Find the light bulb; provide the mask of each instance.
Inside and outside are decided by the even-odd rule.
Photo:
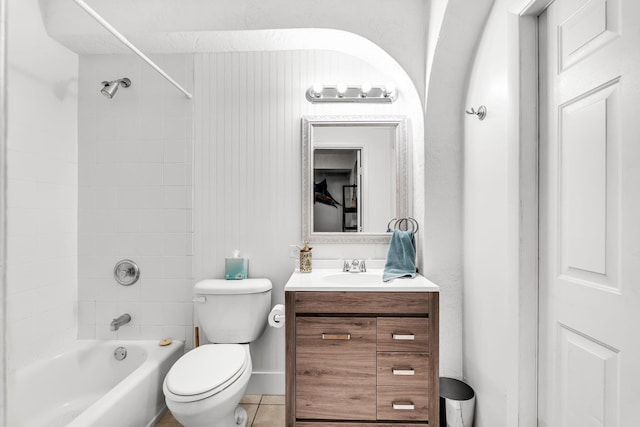
[[[317,98],[320,98],[322,94],[323,86],[321,83],[317,82],[314,82],[312,88],[312,95]]]
[[[344,83],[339,83],[336,88],[338,93],[339,98],[340,97],[343,97],[347,89],[347,85]]]
[[[366,97],[371,89],[372,88],[370,83],[368,82],[363,82],[361,86],[362,97]]]
[[[387,97],[391,97],[395,94],[396,88],[396,86],[394,82],[388,82],[385,86],[384,96]]]

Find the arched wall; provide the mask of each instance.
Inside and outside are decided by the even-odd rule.
[[[462,300],[464,278],[462,272],[464,250],[463,245],[463,155],[465,108],[465,101],[471,64],[493,0],[480,0],[471,2],[464,0],[432,0],[435,11],[429,34],[430,53],[427,73],[425,117],[425,170],[424,182],[425,205],[424,220],[425,227],[423,262],[424,268],[423,273],[441,287],[440,305],[441,315],[440,325],[441,347],[440,375],[463,378],[463,350]]]

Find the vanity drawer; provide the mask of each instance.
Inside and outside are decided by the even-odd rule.
[[[428,400],[428,388],[394,387],[386,387],[382,386],[377,388],[377,420],[426,421],[427,421],[429,409]]]
[[[295,423],[295,427],[423,427],[427,427],[431,425],[429,423],[413,422],[409,423],[397,422],[387,422],[379,423],[381,422],[369,423],[338,422],[316,421],[299,421]]]
[[[431,293],[427,292],[399,292],[395,293],[389,292],[295,292],[295,312],[299,314],[368,314],[375,313],[379,315],[395,314],[402,315],[423,315],[429,312]]]
[[[429,318],[402,318],[398,317],[388,318],[383,318],[379,317],[377,320],[377,351],[402,351],[429,352]]]
[[[296,418],[338,420],[376,420],[376,319],[371,317],[310,317],[302,316],[295,319],[296,332],[295,381],[295,408]]]
[[[427,353],[399,352],[377,352],[377,382],[378,386],[405,386],[423,388],[427,387],[431,378],[429,367],[429,357]]]

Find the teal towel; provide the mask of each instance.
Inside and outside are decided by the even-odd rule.
[[[394,230],[391,238],[383,274],[383,281],[386,282],[393,279],[403,277],[413,278],[416,274],[415,258],[416,254],[414,243],[413,231]]]

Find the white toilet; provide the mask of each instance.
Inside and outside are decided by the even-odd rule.
[[[263,333],[270,308],[272,283],[267,279],[247,279],[243,280],[202,280],[194,286],[195,308],[201,328],[210,343],[200,346],[182,356],[170,369],[164,380],[163,389],[167,406],[175,418],[186,427],[246,427],[247,414],[239,405],[252,373],[252,364],[248,345]]]

